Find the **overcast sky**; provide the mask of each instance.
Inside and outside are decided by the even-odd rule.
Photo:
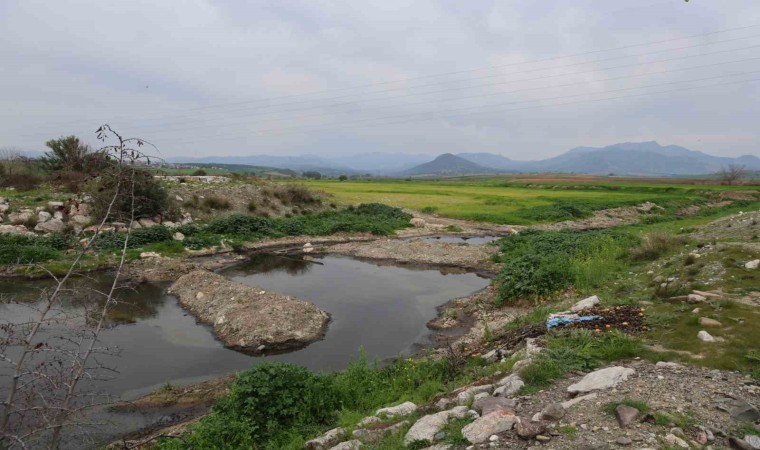
[[[760,154],[760,0],[542,0],[538,1],[386,0],[284,0],[262,1],[224,0],[0,0],[0,146],[42,151],[45,140],[73,133],[94,144],[94,130],[105,121],[124,134],[155,142],[164,157],[265,154],[340,154],[370,152],[438,153],[488,151],[519,159],[548,158],[575,146],[653,140],[721,155]]]

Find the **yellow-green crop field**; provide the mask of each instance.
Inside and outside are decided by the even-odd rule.
[[[351,204],[375,202],[414,209],[447,217],[505,224],[530,224],[572,219],[589,216],[593,211],[612,207],[634,205],[647,201],[653,202],[671,211],[691,205],[704,205],[720,201],[724,191],[740,191],[755,203],[760,199],[757,194],[760,190],[759,186],[723,186],[715,184],[689,184],[681,181],[665,182],[661,179],[649,182],[645,180],[617,181],[613,179],[582,177],[578,179],[563,177],[559,179],[494,177],[490,178],[437,181],[425,180],[316,180],[305,182],[309,187],[329,193],[338,203]]]

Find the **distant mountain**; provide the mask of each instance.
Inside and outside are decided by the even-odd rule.
[[[621,143],[599,148],[589,147],[579,147],[553,158],[529,164],[531,171],[550,172],[567,172],[597,174],[609,174],[647,176],[691,175],[713,173],[730,164],[743,164],[749,170],[760,170],[760,158],[748,155],[737,158],[719,157],[673,145],[663,146],[653,141],[635,143]]]
[[[391,174],[403,171],[423,163],[430,161],[431,155],[425,154],[385,153],[379,152],[373,152],[369,153],[361,153],[352,155],[336,156],[330,158],[335,164],[345,166],[361,172],[367,172],[375,174]]]
[[[472,152],[441,155],[431,161],[433,156],[422,154],[386,153],[376,152],[326,158],[314,155],[288,156],[257,155],[174,159],[172,162],[238,164],[271,167],[301,171],[318,171],[326,176],[370,174],[384,176],[457,175],[505,172],[552,172],[646,176],[675,176],[712,174],[731,164],[745,165],[748,171],[760,171],[760,157],[749,155],[733,158],[714,156],[675,145],[663,146],[654,141],[620,143],[603,147],[577,147],[555,157],[537,161],[517,161],[498,154]]]
[[[456,155],[483,167],[491,169],[494,171],[517,172],[521,171],[526,165],[530,165],[530,162],[520,161],[516,161],[503,156],[491,153],[460,153]]]
[[[424,163],[402,172],[403,175],[410,176],[433,175],[460,175],[471,174],[492,173],[497,171],[486,168],[461,157],[448,153],[439,156],[430,162]]]

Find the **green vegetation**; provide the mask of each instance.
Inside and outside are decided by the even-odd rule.
[[[644,351],[642,341],[621,332],[607,332],[597,336],[590,332],[583,330],[549,334],[547,341],[547,348],[538,355],[529,365],[522,369],[521,375],[526,384],[522,390],[527,393],[531,393],[551,384],[555,380],[574,370],[590,371],[610,362],[641,355]]]
[[[43,236],[17,235],[4,234],[0,234],[0,264],[28,264],[44,262],[61,258],[65,249],[69,243],[67,238],[61,234],[56,233]]]
[[[158,448],[167,449],[197,448],[220,449],[252,448],[271,449],[302,449],[306,440],[339,424],[350,428],[361,418],[374,412],[376,408],[408,401],[424,403],[454,387],[491,374],[502,368],[499,364],[486,368],[480,358],[472,358],[463,366],[457,366],[448,359],[403,359],[384,367],[369,364],[362,356],[343,371],[330,374],[315,374],[295,365],[280,363],[263,363],[239,374],[228,394],[218,401],[209,416],[201,420],[184,438],[184,442],[174,439],[161,440]],[[383,443],[379,448],[403,448],[392,438]],[[452,429],[446,439],[462,443],[464,439]]]
[[[499,289],[499,303],[512,302],[522,298],[536,301],[545,300],[573,286],[580,289],[594,288],[605,282],[609,274],[622,268],[625,264],[624,258],[630,246],[636,242],[636,238],[629,234],[618,231],[553,231],[547,232],[527,230],[519,234],[500,240],[502,254],[496,259],[504,264],[495,281]]]
[[[696,179],[686,182],[675,180],[611,180],[602,178],[561,176],[507,177],[448,179],[444,181],[422,180],[353,180],[342,182],[331,180],[309,180],[306,185],[332,194],[338,201],[349,204],[379,202],[416,209],[426,213],[435,213],[444,217],[506,224],[525,225],[588,217],[595,211],[612,207],[636,205],[648,201],[655,203],[665,209],[653,211],[649,220],[659,222],[676,222],[689,219],[673,216],[678,209],[693,205],[706,205],[718,198],[722,191],[737,191],[757,189],[753,186],[723,186],[716,184],[705,184]],[[698,214],[706,214],[720,207],[711,207]]]
[[[636,409],[642,414],[647,414],[650,410],[650,406],[645,402],[626,398],[620,401],[612,402],[607,403],[604,407],[605,412],[615,417],[615,412],[617,407],[622,404]]]

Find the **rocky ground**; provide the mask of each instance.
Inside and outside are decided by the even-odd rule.
[[[260,354],[297,349],[322,338],[326,331],[329,315],[311,303],[278,293],[268,292],[260,288],[234,282],[220,275],[200,269],[181,276],[170,288],[168,292],[177,296],[181,305],[195,315],[198,320],[211,325],[215,332],[228,347],[251,354]]]

